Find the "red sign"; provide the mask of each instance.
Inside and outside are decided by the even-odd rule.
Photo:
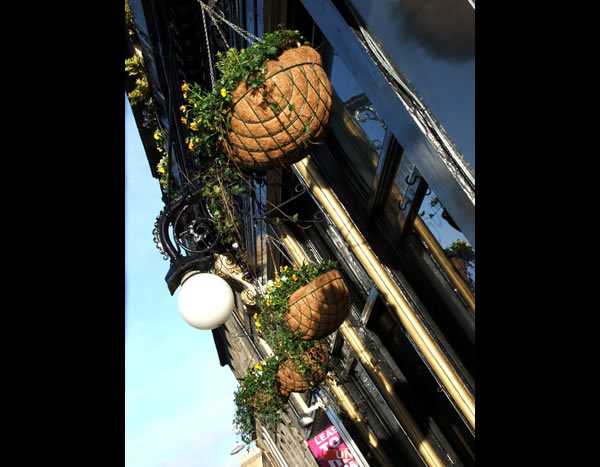
[[[356,462],[351,454],[349,449],[345,444],[343,440],[333,425],[332,425],[313,438],[307,441],[309,447],[321,467],[338,467],[342,466],[355,467],[357,466]]]

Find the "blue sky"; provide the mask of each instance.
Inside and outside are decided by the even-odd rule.
[[[181,317],[177,310],[176,295],[170,295],[164,278],[170,265],[154,245],[152,232],[156,218],[163,206],[158,181],[152,177],[127,98],[125,100],[125,326],[125,467],[156,467],[239,466],[239,459],[247,450],[233,456],[229,453],[239,442],[232,425],[234,410],[233,396],[237,383],[229,368],[220,366],[211,332],[192,328]]]

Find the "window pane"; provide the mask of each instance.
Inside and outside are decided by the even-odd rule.
[[[475,65],[474,46],[474,9],[467,0],[350,0],[370,34],[381,44],[388,59],[403,82],[410,85],[413,91],[434,116],[471,167],[475,169],[474,69]]]
[[[445,210],[435,193],[428,189],[428,193],[423,200],[419,214],[424,223],[440,245],[445,250],[450,249],[454,251],[469,248],[469,244],[463,234],[461,233],[453,220]],[[475,281],[475,250],[473,249],[473,257],[465,253],[458,252],[456,255],[465,261],[466,272],[467,278],[466,282],[474,289]]]
[[[364,92],[356,82],[341,58],[333,53],[328,72],[334,91],[334,101],[331,119],[331,128],[337,140],[339,146],[347,158],[352,168],[359,176],[362,182],[364,190],[370,190],[387,129],[385,123],[381,120]]]

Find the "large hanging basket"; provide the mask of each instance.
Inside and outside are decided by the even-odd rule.
[[[282,394],[286,397],[292,392],[304,392],[312,387],[322,381],[326,374],[329,361],[329,354],[327,345],[323,342],[319,342],[303,353],[302,358],[306,363],[308,370],[303,374],[293,360],[288,358],[281,363],[278,370],[279,387]]]
[[[324,137],[332,105],[332,92],[331,85],[323,69],[320,55],[313,47],[301,46],[283,52],[277,59],[268,61],[266,65],[266,79],[262,86],[254,88],[242,81],[232,93],[231,131],[227,135],[224,145],[226,151],[234,161],[247,168],[263,170],[277,168],[284,168],[304,158],[313,148],[313,144],[321,141]]]
[[[324,274],[298,290],[291,295],[288,301],[289,312],[285,315],[286,322],[291,332],[297,337],[305,340],[320,339],[332,333],[343,323],[349,312],[349,297],[347,287],[339,271],[334,269]]]

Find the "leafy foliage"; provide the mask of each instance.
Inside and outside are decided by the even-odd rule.
[[[234,394],[234,401],[236,405],[236,411],[234,417],[234,425],[243,442],[249,443],[255,430],[256,417],[267,425],[276,425],[279,420],[279,411],[285,404],[285,398],[279,393],[277,374],[279,363],[278,357],[272,357],[266,361],[262,361],[249,369],[245,378],[240,381],[240,385]]]
[[[303,340],[295,337],[290,331],[285,321],[284,315],[289,309],[287,303],[293,293],[325,273],[335,268],[336,262],[329,260],[322,263],[306,263],[299,267],[282,266],[272,281],[267,282],[265,295],[256,301],[260,311],[254,314],[255,325],[258,331],[273,350],[274,354],[270,359],[254,366],[240,382],[240,386],[234,395],[236,410],[234,424],[243,441],[247,442],[251,441],[257,417],[262,423],[275,425],[280,421],[279,412],[284,405],[286,399],[281,393],[278,386],[277,372],[280,364],[288,359],[294,362],[297,369],[310,383],[313,379],[312,375],[322,368],[305,360],[302,355],[319,341]]]
[[[259,319],[256,323],[264,338],[274,352],[284,358],[291,357],[301,369],[306,369],[306,364],[298,357],[315,343],[296,338],[289,329],[285,321],[285,314],[289,311],[288,302],[290,296],[296,291],[330,270],[334,269],[336,265],[335,261],[328,260],[322,263],[306,263],[299,267],[282,266],[279,273],[275,275],[274,280],[267,283],[266,294],[256,302],[260,309],[260,314],[255,316]]]
[[[464,241],[457,239],[452,245],[444,250],[448,257],[458,257],[464,260],[467,265],[473,265],[475,260],[475,254],[471,246]]]
[[[181,89],[185,103],[180,109],[182,115],[181,120],[191,131],[191,135],[186,140],[189,150],[199,156],[196,160],[197,178],[206,185],[203,193],[212,215],[223,246],[242,243],[243,237],[240,232],[240,223],[235,214],[236,210],[233,198],[244,191],[240,169],[232,164],[228,157],[220,148],[220,142],[229,128],[230,110],[232,103],[232,92],[241,81],[247,81],[252,87],[257,87],[265,81],[265,63],[289,48],[300,45],[302,38],[298,31],[280,30],[264,35],[262,39],[250,48],[239,50],[232,48],[224,54],[218,52],[216,66],[221,75],[211,91],[206,91],[197,83],[184,82]],[[231,252],[239,261],[243,253],[239,250]]]
[[[212,90],[206,91],[197,83],[183,83],[182,88],[183,95],[187,102],[181,109],[183,116],[182,120],[195,134],[187,139],[189,149],[199,154],[207,152],[212,157],[219,159],[227,157],[218,151],[218,144],[227,130],[230,126],[230,110],[232,103],[232,93],[241,81],[246,81],[253,89],[265,82],[265,65],[268,60],[275,58],[285,50],[300,45],[303,38],[298,31],[282,30],[264,34],[262,39],[249,48],[238,50],[231,47],[225,54],[218,52],[216,66],[221,74],[220,80],[216,81]]]

